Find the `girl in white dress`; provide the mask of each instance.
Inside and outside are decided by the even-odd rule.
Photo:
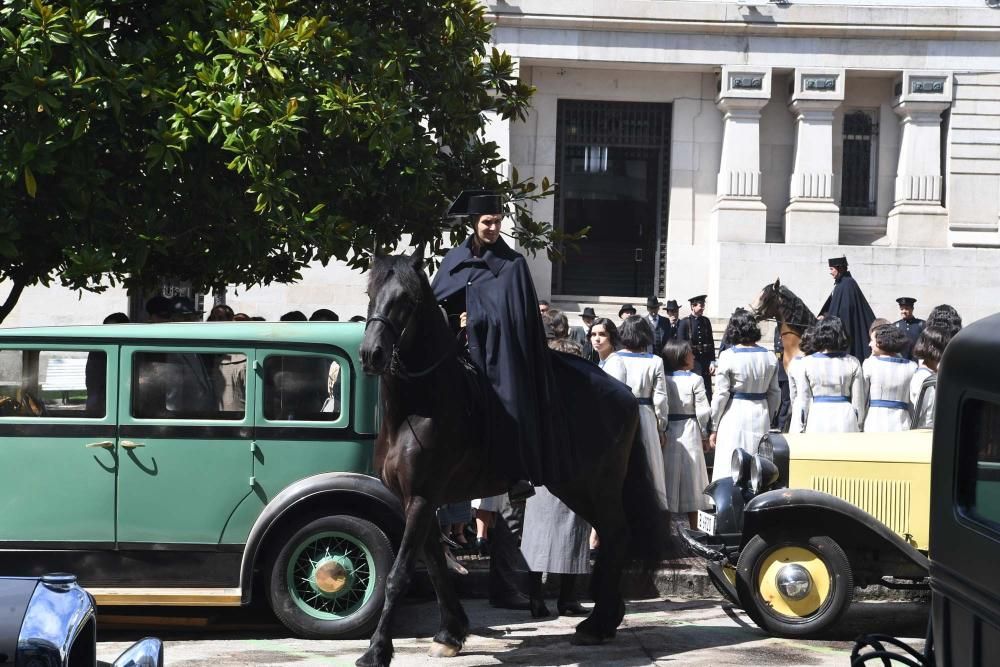
[[[871,333],[871,343],[872,355],[862,363],[862,368],[868,404],[864,425],[864,432],[896,432],[910,429],[912,407],[909,394],[912,379],[918,365],[900,355],[908,347],[908,339],[901,330],[890,324],[885,324],[874,329]]]
[[[628,385],[639,402],[640,422],[640,431],[653,484],[662,509],[666,509],[666,495],[662,448],[665,440],[663,432],[667,423],[668,405],[664,377],[663,361],[660,357],[644,351],[653,340],[653,333],[648,321],[636,314],[625,319],[618,332],[623,351],[610,356],[606,361],[604,367],[605,372]]]
[[[804,390],[805,380],[803,359],[813,352],[812,341],[814,326],[810,326],[803,332],[799,344],[800,354],[793,358],[786,371],[788,377],[789,391],[790,416],[789,433],[801,433],[805,427],[804,411],[805,394]]]
[[[772,352],[756,344],[762,336],[755,319],[750,313],[740,312],[731,317],[725,335],[734,345],[721,353],[717,364],[712,409],[712,432],[709,445],[716,450],[712,481],[730,475],[730,461],[734,450],[739,447],[756,454],[758,442],[768,432],[772,418],[780,406],[781,394],[777,377],[777,359]]]
[[[914,407],[912,428],[932,428],[934,420],[934,408],[936,388],[933,384],[924,389],[924,381],[936,377],[939,362],[950,337],[949,332],[942,327],[932,326],[924,329],[919,336],[913,348],[913,356],[921,363],[911,379],[910,390],[910,400]]]
[[[803,359],[805,380],[803,388],[806,425],[805,432],[859,432],[865,416],[866,400],[863,376],[860,361],[847,353],[848,341],[842,322],[838,317],[830,316],[820,321],[816,326],[812,346],[818,351]]]
[[[619,344],[617,327],[614,322],[607,318],[597,318],[592,325],[590,331],[590,342],[592,347],[598,356],[600,368],[604,368],[609,358],[616,354]]]
[[[693,372],[694,358],[690,342],[682,340],[670,340],[664,347],[662,352],[666,374],[665,381],[669,409],[664,456],[667,508],[674,513],[687,513],[691,529],[697,529],[697,510],[709,509],[712,505],[704,491],[708,483],[707,469],[704,456],[712,408],[707,399],[703,378]]]

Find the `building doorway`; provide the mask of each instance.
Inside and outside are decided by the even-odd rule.
[[[553,293],[558,295],[641,297],[661,293],[665,271],[661,249],[665,235],[669,170],[670,104],[559,100],[557,115],[556,171],[558,182],[555,205],[555,226],[569,234],[590,227],[587,238],[579,242],[579,252],[567,249],[566,260],[553,266]]]

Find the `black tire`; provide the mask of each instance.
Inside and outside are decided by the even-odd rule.
[[[741,605],[757,625],[772,635],[795,638],[812,637],[826,632],[836,624],[850,605],[854,590],[853,576],[848,558],[836,541],[826,536],[813,536],[809,537],[775,533],[768,535],[755,535],[747,544],[740,555],[737,567],[736,586]],[[791,614],[777,608],[768,598],[777,594],[777,586],[769,585],[766,579],[762,580],[762,568],[780,567],[774,563],[784,562],[783,554],[793,554],[795,548],[810,552],[818,572],[814,579],[822,575],[824,569],[829,582],[813,582],[809,597],[799,602],[789,603],[784,599],[777,599],[778,605],[789,605]],[[827,583],[826,595],[820,595],[821,583]],[[764,585],[771,590],[761,590]]]
[[[285,533],[269,566],[268,597],[273,612],[288,629],[301,637],[319,639],[341,639],[369,637],[377,623],[385,600],[385,583],[394,559],[392,544],[383,531],[372,522],[351,515],[335,515],[314,519]],[[316,573],[328,574],[331,566],[339,576],[324,582],[329,589],[330,582],[343,580],[340,590],[324,592],[315,587]],[[332,564],[326,568],[310,568],[308,563],[318,558]],[[293,557],[297,566],[290,567]]]

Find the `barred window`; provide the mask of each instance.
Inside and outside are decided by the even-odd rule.
[[[877,214],[878,150],[878,110],[856,110],[845,114],[843,122],[843,151],[840,214],[847,216],[873,216]]]

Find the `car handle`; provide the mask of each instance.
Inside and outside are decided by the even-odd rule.
[[[84,446],[87,448],[93,448],[110,449],[114,447],[114,441],[101,441],[99,442],[89,443]]]
[[[144,447],[144,444],[126,440],[121,441],[121,446],[126,449],[134,449],[140,447]]]

